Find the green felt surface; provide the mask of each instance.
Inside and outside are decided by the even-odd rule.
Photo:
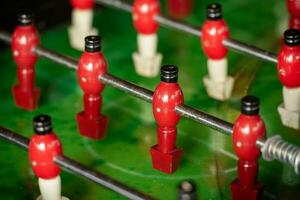
[[[103,96],[103,113],[109,117],[109,125],[106,138],[102,141],[92,141],[79,135],[75,119],[76,113],[82,110],[82,92],[77,84],[76,73],[45,59],[40,59],[36,66],[36,81],[42,92],[39,108],[33,112],[27,112],[14,106],[10,87],[16,83],[15,65],[8,49],[2,51],[0,70],[0,124],[30,138],[32,134],[31,120],[36,114],[45,113],[51,115],[55,130],[62,142],[65,154],[130,186],[159,199],[176,199],[176,188],[180,181],[190,179],[196,182],[200,199],[230,199],[230,182],[237,177],[237,160],[232,147],[231,138],[189,120],[182,119],[178,127],[178,146],[184,149],[184,153],[180,168],[171,176],[152,169],[149,148],[156,143],[156,126],[152,116],[151,105],[141,101],[110,87],[106,87]],[[206,59],[200,47],[199,38],[161,27],[159,31],[159,51],[164,55],[163,64],[177,64],[180,70],[179,81],[185,96],[186,104],[219,117],[233,123],[239,114],[239,99],[248,93],[260,97],[261,103],[261,114],[267,125],[267,135],[280,134],[288,141],[300,146],[300,132],[282,126],[276,108],[282,101],[281,91],[282,87],[278,79],[275,65],[250,57],[230,52],[229,57],[229,70],[236,80],[233,97],[225,102],[219,102],[208,97],[202,82],[203,75],[207,74]],[[261,47],[277,53],[278,47],[277,25],[279,22],[278,15],[286,13],[283,2],[252,0],[231,0],[223,2],[224,15],[231,29],[232,37]],[[103,51],[107,58],[110,73],[124,79],[153,90],[159,82],[159,78],[149,79],[138,76],[135,72],[131,57],[132,52],[136,50],[136,33],[133,28],[130,15],[113,9],[97,10],[95,25],[99,30],[103,40]],[[21,199],[35,199],[39,194],[36,178],[30,169],[26,152],[15,146],[0,139],[0,200]],[[294,174],[292,169],[277,162],[266,162],[260,159],[259,180],[266,185],[264,199],[299,199],[299,189],[300,177]],[[63,171],[62,176],[62,186],[63,194],[73,200],[124,199],[118,195],[80,177]],[[43,46],[78,58],[81,54],[68,45],[67,24],[41,34]],[[186,19],[189,23],[200,26],[204,20],[204,7],[209,1],[197,1],[193,16]]]

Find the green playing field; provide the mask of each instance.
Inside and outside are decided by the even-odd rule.
[[[16,68],[8,49],[2,51],[0,73],[0,124],[28,137],[32,135],[32,117],[42,113],[52,116],[55,131],[62,141],[65,154],[130,186],[159,199],[176,199],[176,188],[180,181],[188,179],[197,183],[199,199],[230,199],[230,182],[237,177],[237,158],[232,147],[231,138],[183,118],[178,126],[177,146],[185,149],[180,168],[171,176],[152,169],[149,148],[156,143],[156,125],[153,119],[151,105],[107,86],[103,94],[103,113],[109,117],[109,126],[106,138],[102,141],[92,141],[81,136],[78,132],[75,119],[76,113],[82,110],[82,93],[77,82],[76,73],[45,59],[40,59],[36,67],[36,81],[42,92],[40,106],[35,112],[27,112],[14,106],[11,90],[12,85],[16,83]],[[236,81],[232,98],[224,103],[209,98],[201,80],[207,72],[206,59],[200,47],[199,38],[161,27],[159,31],[159,51],[164,55],[163,64],[176,64],[179,68],[179,81],[185,96],[185,103],[196,108],[233,123],[239,114],[239,99],[247,94],[256,95],[261,99],[261,114],[267,125],[267,135],[280,134],[289,142],[300,145],[300,132],[282,126],[276,108],[282,101],[281,91],[282,87],[278,79],[275,65],[250,57],[230,52],[229,57],[229,68]],[[281,19],[286,13],[283,2],[252,0],[231,0],[223,2],[224,15],[231,29],[231,34],[233,38],[253,44],[276,53],[279,47],[277,29]],[[152,90],[159,83],[159,78],[149,79],[138,76],[134,70],[131,55],[136,49],[136,33],[132,25],[131,16],[124,12],[107,8],[96,12],[95,26],[98,28],[103,41],[103,51],[107,58],[110,73]],[[27,153],[19,148],[1,140],[0,145],[0,199],[35,199],[39,194],[37,180],[29,166]],[[264,199],[299,199],[300,176],[295,175],[292,169],[277,162],[266,162],[261,159],[258,179],[266,185]],[[124,199],[112,192],[75,175],[62,172],[62,186],[63,194],[73,200]],[[67,31],[68,26],[66,24],[41,34],[43,46],[77,58],[81,53],[69,47]],[[197,1],[194,11],[194,15],[187,19],[189,23],[200,26],[205,19],[205,6],[208,2]]]

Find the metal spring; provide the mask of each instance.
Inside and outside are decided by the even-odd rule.
[[[280,136],[279,135],[275,135],[267,140],[261,150],[263,158],[268,161],[271,161],[275,159],[287,164],[293,166],[296,173],[299,174],[300,170],[300,148],[294,145],[292,145],[282,140]]]

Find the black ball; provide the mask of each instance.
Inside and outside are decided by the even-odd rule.
[[[246,97],[242,98],[242,102],[241,109],[242,114],[249,115],[257,115],[259,112],[259,99],[257,97],[253,96],[244,96]]]
[[[183,181],[183,183],[182,181],[178,187],[178,199],[181,200],[196,200],[197,198],[196,187],[194,183],[190,181]]]
[[[300,31],[296,29],[289,29],[284,32],[284,41],[286,45],[291,46],[295,46],[300,45]]]
[[[33,123],[33,128],[35,133],[40,135],[44,135],[48,134],[52,132],[52,126],[51,117],[47,115],[39,115],[35,117],[34,116]]]
[[[216,3],[211,3],[213,4],[209,4],[206,9],[206,15],[207,19],[212,20],[217,20],[222,19],[222,8],[220,4]]]
[[[100,46],[101,40],[102,39],[98,36],[88,36],[86,37],[85,38],[85,51],[88,52],[97,52],[101,50],[101,44]]]
[[[27,12],[23,12],[19,14],[18,17],[18,24],[21,26],[27,26],[32,24],[33,22],[33,15],[31,13]]]
[[[178,79],[178,70],[177,66],[173,65],[165,65],[161,67],[160,74],[160,78],[162,82],[171,83],[177,83]]]

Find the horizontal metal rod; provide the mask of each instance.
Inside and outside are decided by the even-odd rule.
[[[176,106],[175,111],[180,115],[187,118],[206,126],[215,130],[221,133],[223,133],[227,135],[231,135],[233,132],[233,124],[230,123],[218,118],[203,112],[190,107],[185,105],[178,105],[180,106]]]
[[[54,161],[56,164],[64,169],[81,176],[102,186],[115,192],[120,195],[130,199],[137,200],[149,200],[154,198],[142,193],[123,184],[115,180],[104,174],[97,171],[93,170],[74,160],[65,156],[57,156]],[[0,127],[0,138],[10,142],[23,148],[23,149],[28,151],[29,145],[29,139],[21,135],[3,127]]]
[[[76,59],[69,57],[65,55],[60,54],[45,48],[41,46],[38,46],[33,50],[38,56],[46,58],[59,64],[61,64],[71,69],[76,70],[77,70],[78,66],[78,62]]]
[[[276,63],[277,63],[277,57],[275,54],[251,45],[232,39],[231,40],[230,38],[223,41],[223,45],[237,52],[239,52],[243,54],[250,55],[269,62]],[[170,28],[179,31],[187,33],[195,36],[200,37],[202,36],[201,29],[200,27],[196,27],[188,24],[187,23],[178,21],[162,15],[159,15],[154,19],[164,27]],[[132,6],[127,2],[120,0],[96,0],[96,3],[102,4],[108,6],[132,13]]]
[[[99,77],[100,81],[106,85],[109,85],[126,93],[136,97],[145,101],[151,103],[152,101],[153,92],[149,90],[136,85],[124,80],[118,78],[114,76],[107,74],[105,74]]]

